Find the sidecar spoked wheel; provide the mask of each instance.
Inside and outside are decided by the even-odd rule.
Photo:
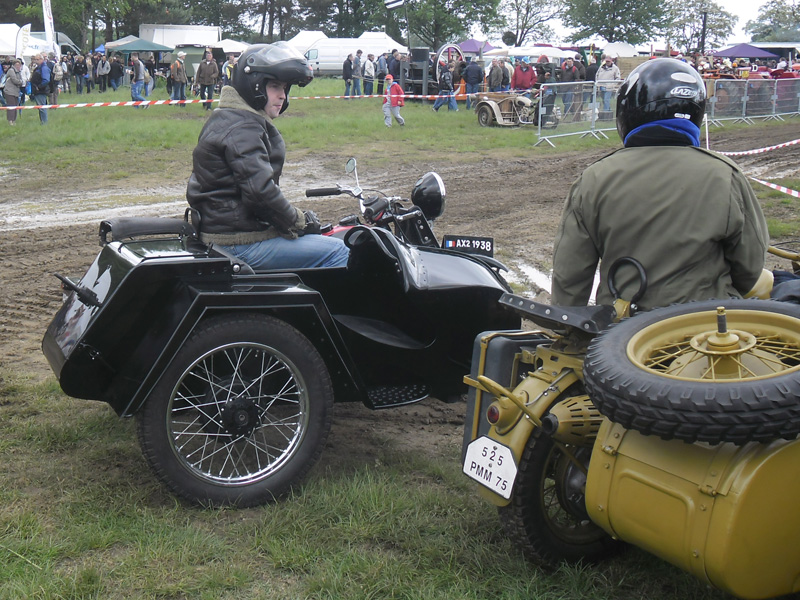
[[[591,344],[584,363],[586,389],[602,414],[628,428],[663,438],[695,442],[744,444],[751,441],[766,442],[781,438],[792,439],[800,433],[800,306],[785,302],[754,300],[711,300],[656,309],[625,320],[607,330]],[[725,334],[719,335],[717,307],[724,307]]]
[[[210,319],[196,330],[180,350],[138,415],[139,437],[144,455],[154,471],[176,494],[201,505],[235,505],[243,507],[265,503],[283,494],[302,479],[319,457],[330,429],[333,398],[332,387],[324,361],[310,342],[298,331],[283,321],[263,315],[227,315]]]
[[[616,550],[619,544],[590,520],[585,510],[584,500],[585,476],[549,438],[537,429],[527,443],[520,462],[511,503],[499,509],[500,516],[507,533],[514,543],[522,548],[525,555],[536,563],[546,566],[553,566],[562,561],[594,561],[607,556]],[[570,447],[577,457],[588,467],[591,450]]]
[[[478,110],[478,121],[480,126],[484,127],[491,126],[494,121],[494,116],[492,111],[490,107],[486,105],[482,105]]]

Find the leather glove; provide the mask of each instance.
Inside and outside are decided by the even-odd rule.
[[[305,226],[303,230],[303,235],[316,234],[321,234],[321,225],[316,213],[310,210],[304,211],[305,217]]]

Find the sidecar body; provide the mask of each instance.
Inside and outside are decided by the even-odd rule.
[[[130,416],[139,410],[185,341],[206,319],[223,314],[265,314],[288,323],[310,340],[325,361],[337,401],[360,401],[372,408],[404,404],[432,394],[442,399],[466,391],[461,379],[469,364],[472,338],[482,329],[518,326],[519,320],[497,307],[497,299],[507,289],[504,280],[479,257],[437,248],[413,248],[400,243],[385,229],[362,227],[351,239],[351,260],[347,268],[256,273],[219,249],[199,242],[186,221],[159,219],[130,219],[101,226],[102,249],[81,280],[66,292],[65,302],[46,331],[42,348],[64,391],[70,396],[107,402],[120,416]]]

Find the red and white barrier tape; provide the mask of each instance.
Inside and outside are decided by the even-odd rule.
[[[797,198],[800,198],[800,192],[781,186],[771,183],[752,177],[749,178],[755,181],[760,184]]]
[[[717,152],[720,154],[727,156],[739,156],[759,154],[781,148],[793,145],[800,143],[800,138],[795,140],[773,146],[752,150],[747,151],[729,152]]]
[[[77,103],[69,104],[21,106],[13,107],[9,106],[5,107],[0,107],[0,110],[16,110],[49,109],[72,108],[87,108],[117,106],[137,106],[164,105],[170,104],[177,105],[194,103],[217,102],[218,99],[210,100],[187,100],[183,101],[179,100],[141,101],[121,101],[88,103]]]
[[[162,105],[182,105],[195,103],[218,102],[218,97],[211,100],[196,99],[192,100],[125,101],[62,104],[52,105],[26,105],[14,107],[0,106],[0,110],[22,110],[45,109],[74,108],[87,108],[117,106],[139,106]],[[292,97],[288,100],[344,99],[384,98],[385,94],[379,95],[335,96]],[[406,94],[398,97],[409,99],[422,99],[433,100],[438,99],[439,95],[424,95]],[[466,100],[466,94],[454,94],[457,100]]]

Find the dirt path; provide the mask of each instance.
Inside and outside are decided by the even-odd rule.
[[[66,196],[56,189],[49,193],[37,192],[36,199],[21,197],[0,202],[0,281],[0,339],[3,349],[0,367],[47,376],[51,372],[39,350],[40,338],[61,300],[58,282],[51,273],[80,276],[98,251],[97,222],[110,214],[149,215],[182,215],[184,205],[182,185],[137,191],[113,189],[80,196]],[[400,158],[391,173],[362,164],[361,183],[364,188],[375,187],[391,194],[408,195],[417,177],[426,170],[437,170],[446,182],[448,192],[446,213],[436,224],[437,234],[454,233],[495,236],[498,257],[512,267],[514,279],[532,293],[546,299],[546,294],[525,272],[526,267],[549,271],[553,240],[563,202],[573,177],[588,163],[598,158],[596,151],[543,154],[529,159],[499,160],[488,157],[478,164],[466,168],[449,160],[441,162]],[[310,201],[301,194],[305,188],[346,181],[341,169],[344,158],[332,156],[288,168],[281,186],[293,192],[290,198],[304,208],[312,207],[326,220],[334,220],[357,209],[350,197]],[[791,123],[778,127],[755,127],[730,132],[724,129],[711,133],[711,148],[724,151],[748,150],[800,138],[800,123]],[[800,176],[800,144],[772,152],[736,159],[749,174],[763,178]],[[112,209],[110,199],[125,198],[125,210]]]

